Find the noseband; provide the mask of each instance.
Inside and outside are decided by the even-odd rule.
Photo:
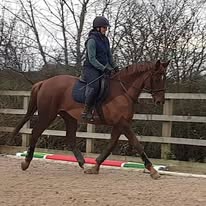
[[[152,89],[144,88],[143,91],[151,94],[151,95],[155,95],[154,94],[159,92],[167,90],[165,88],[159,89]]]

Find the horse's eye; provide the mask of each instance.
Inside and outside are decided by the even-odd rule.
[[[160,75],[160,76],[156,78],[156,81],[163,81],[164,79],[164,75]]]
[[[157,77],[154,79],[155,82],[158,83],[164,80],[164,76],[162,75]]]
[[[162,76],[161,74],[161,79],[164,80],[165,80],[166,76],[163,74]]]

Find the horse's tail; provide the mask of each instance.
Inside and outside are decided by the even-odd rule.
[[[20,130],[27,121],[30,120],[33,115],[37,110],[37,96],[38,92],[40,89],[42,85],[43,81],[39,82],[33,85],[31,92],[30,99],[28,107],[27,112],[23,118],[17,125],[13,132],[12,133],[11,138],[15,137],[19,132]]]

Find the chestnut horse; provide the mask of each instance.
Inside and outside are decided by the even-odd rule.
[[[143,148],[131,128],[131,123],[134,112],[134,105],[143,90],[149,92],[153,99],[155,104],[164,104],[165,98],[165,91],[166,69],[169,63],[170,62],[161,62],[159,60],[155,62],[146,62],[129,65],[110,77],[110,92],[102,105],[102,111],[104,115],[104,122],[99,118],[93,120],[92,124],[103,124],[112,126],[112,129],[110,141],[108,145],[96,159],[96,164],[91,168],[83,171],[88,174],[98,174],[102,162],[109,156],[116,144],[121,134],[124,134],[128,139],[130,145],[138,152],[144,163],[146,169],[148,169],[152,178],[156,179],[160,177],[159,173],[155,169],[145,153]],[[73,152],[79,164],[82,169],[85,162],[81,152],[76,145],[76,133],[78,124],[81,120],[81,114],[83,110],[84,104],[78,103],[72,98],[72,89],[79,78],[69,75],[60,75],[37,83],[32,87],[30,100],[27,112],[25,116],[17,126],[13,132],[13,137],[18,133],[23,126],[33,115],[38,110],[38,121],[32,130],[32,134],[30,138],[27,155],[21,165],[22,170],[26,170],[29,166],[32,159],[36,144],[39,137],[42,133],[50,124],[54,120],[58,114],[63,118],[66,126],[66,135]]]

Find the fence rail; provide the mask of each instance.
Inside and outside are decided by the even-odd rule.
[[[170,151],[170,144],[196,145],[197,146],[206,146],[206,140],[202,139],[193,139],[183,138],[171,137],[172,123],[175,122],[183,122],[202,123],[206,123],[206,116],[193,116],[173,115],[173,100],[206,100],[206,94],[180,93],[166,93],[165,97],[166,101],[163,107],[163,115],[151,114],[135,114],[133,118],[134,120],[153,121],[162,121],[162,136],[137,136],[140,141],[144,142],[148,142],[161,143],[161,157],[166,159]],[[10,109],[8,108],[4,109],[0,109],[0,114],[13,114],[22,115],[26,113],[28,105],[30,93],[29,91],[0,91],[0,96],[19,96],[23,97],[23,104],[22,109]],[[86,152],[92,152],[94,148],[93,140],[97,139],[104,139],[106,140],[110,138],[110,134],[95,133],[95,126],[88,123],[87,128],[87,132],[77,132],[77,137],[86,138]],[[31,133],[29,122],[19,131],[22,135],[22,146],[27,146],[28,144],[29,136]],[[45,130],[43,135],[52,136],[65,136],[65,131],[55,130]],[[13,128],[11,127],[0,127],[0,132],[12,132]],[[140,94],[140,98],[145,99],[151,99],[150,95],[145,93]],[[119,140],[128,140],[122,135]]]

